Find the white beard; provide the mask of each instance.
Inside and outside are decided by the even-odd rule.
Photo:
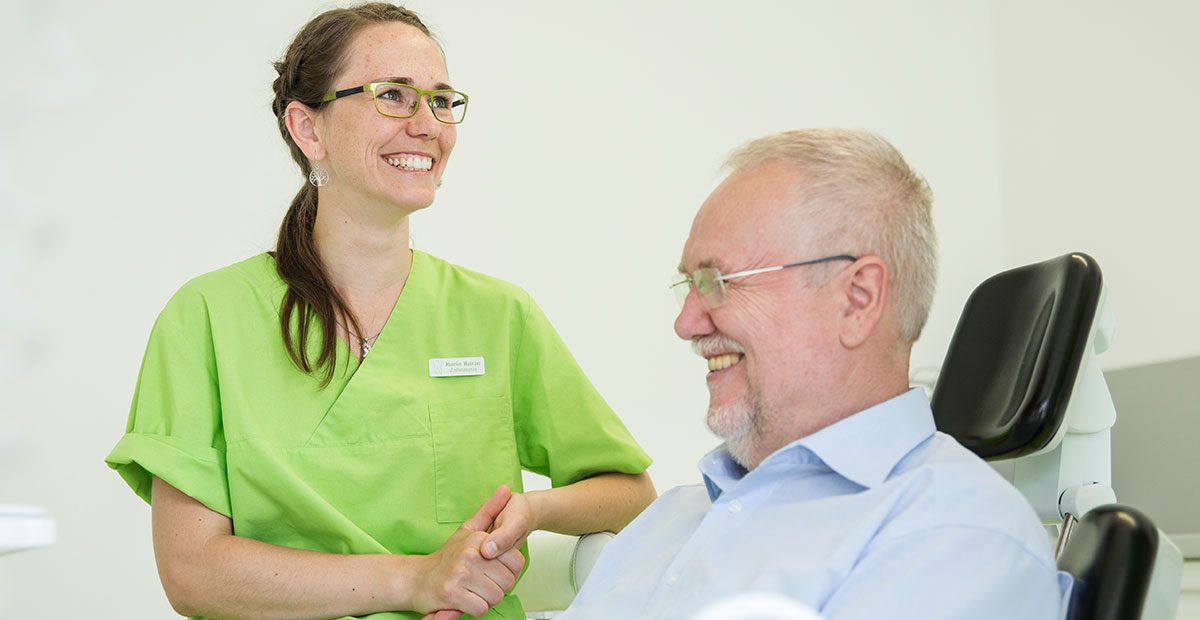
[[[710,407],[706,419],[708,428],[719,437],[725,440],[727,449],[734,460],[746,468],[758,435],[759,408],[750,396],[723,407]]]

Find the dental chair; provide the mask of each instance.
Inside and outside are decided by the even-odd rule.
[[[1174,619],[1180,588],[1182,556],[1178,548],[1141,511],[1117,504],[1111,484],[1111,430],[1117,415],[1096,357],[1108,348],[1114,326],[1099,266],[1086,254],[1076,253],[1001,273],[983,282],[968,299],[934,388],[931,404],[938,429],[952,436],[982,458],[993,461],[1013,459],[1013,481],[1045,523],[1058,526],[1057,562],[1075,581],[1068,608],[1067,620]]]
[[[528,620],[543,620],[551,618],[568,607],[582,586],[604,547],[615,535],[609,532],[600,532],[577,537],[542,531],[531,533],[528,539],[530,560],[528,568],[513,592],[521,599]]]
[[[1183,554],[1141,511],[1117,504],[1111,485],[1111,430],[1117,416],[1096,356],[1108,348],[1114,325],[1099,267],[1090,256],[1076,253],[998,274],[982,283],[968,299],[933,390],[931,402],[937,427],[987,461],[1013,460],[1015,486],[1024,494],[1042,520],[1058,529],[1058,567],[1074,578],[1067,620],[1174,620],[1180,589]],[[531,570],[516,587],[531,618],[548,618],[569,605],[606,538],[579,538],[542,533],[530,537]]]

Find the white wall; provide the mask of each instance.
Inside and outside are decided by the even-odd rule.
[[[1195,328],[1200,291],[1193,281],[1196,235],[1200,227],[1200,187],[1195,180],[1200,170],[1200,36],[1200,4],[1189,0],[1159,0],[1151,2],[1011,0],[993,3],[999,100],[1000,156],[1004,211],[1004,261],[1011,267],[1081,249],[1093,256],[1102,268],[1118,327],[1111,349],[1100,359],[1107,369],[1200,355],[1200,331]]]
[[[998,55],[1017,53],[993,40],[1019,37],[1020,19],[985,2],[646,2],[566,3],[549,0],[502,3],[428,0],[414,3],[447,46],[453,83],[472,95],[472,107],[436,206],[413,219],[417,247],[525,286],[536,296],[597,385],[657,462],[651,470],[660,489],[694,480],[694,460],[714,443],[701,424],[706,399],[702,364],[670,331],[675,307],[666,289],[696,207],[716,182],[715,169],[729,149],[752,137],[801,126],[861,126],[890,137],[934,187],[943,266],[932,322],[914,354],[915,365],[938,364],[966,295],[984,277],[1023,258],[1007,241],[1024,211],[1010,205],[1041,193],[1000,184],[1015,173],[1011,155],[1020,128],[1000,137],[999,123],[1011,123],[1014,96],[999,91],[1014,70]],[[315,7],[291,1],[178,3],[11,0],[0,7],[0,53],[10,59],[0,113],[0,225],[16,220],[15,203],[47,225],[7,229],[52,231],[2,291],[6,308],[19,296],[34,307],[19,349],[0,339],[20,369],[5,379],[0,429],[18,433],[25,452],[0,462],[0,501],[45,505],[60,523],[60,543],[52,548],[0,559],[0,617],[67,617],[83,608],[95,618],[159,618],[170,614],[157,582],[149,542],[148,511],[101,462],[121,432],[142,348],[152,320],[172,291],[188,278],[271,247],[277,221],[299,181],[268,116],[270,64]],[[521,93],[552,90],[564,104],[558,109],[535,108]],[[1065,252],[1048,240],[1030,258]],[[1167,280],[1166,269],[1140,276]]]

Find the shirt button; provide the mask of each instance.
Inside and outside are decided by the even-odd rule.
[[[666,581],[668,586],[672,586],[676,585],[679,581],[678,575],[670,575]]]
[[[728,511],[732,513],[737,513],[742,510],[742,506],[741,502],[737,500],[734,500],[729,503],[728,507]]]

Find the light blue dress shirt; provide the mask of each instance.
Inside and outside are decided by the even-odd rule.
[[[952,438],[935,430],[933,416],[923,392],[916,388],[783,447],[747,474],[722,446],[700,460],[704,484],[678,487],[663,495],[607,546],[578,596],[561,620],[687,619],[719,600],[750,592],[776,593],[810,606],[831,620],[937,619],[1061,619],[1071,579],[1056,569],[1048,536],[1026,500],[1010,484]]]

